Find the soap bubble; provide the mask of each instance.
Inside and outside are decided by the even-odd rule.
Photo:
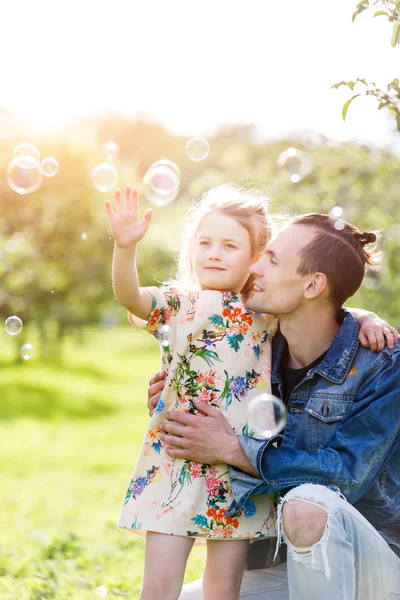
[[[343,213],[343,208],[340,206],[336,205],[329,211],[329,215],[335,217],[341,217]]]
[[[28,360],[32,358],[34,354],[34,348],[32,344],[28,343],[26,344],[24,344],[21,348],[21,355],[24,360]]]
[[[12,131],[12,122],[6,115],[2,114],[0,116],[0,139],[4,139],[10,136]]]
[[[249,418],[250,426],[255,427],[256,431],[255,437],[260,437],[269,439],[278,433],[284,428],[286,421],[286,416],[287,412],[284,404],[280,399],[273,395],[268,393],[263,393],[251,399],[248,405]]]
[[[312,170],[312,163],[303,151],[290,147],[279,155],[277,162],[278,166],[289,173],[290,181],[297,183],[305,176],[309,174]]]
[[[339,219],[336,219],[333,224],[334,228],[338,231],[342,231],[345,227],[346,225],[344,221]]]
[[[329,214],[331,218],[331,223],[334,228],[338,231],[344,230],[345,226],[345,222],[341,219],[337,217],[342,217],[343,213],[343,209],[341,206],[335,205],[329,212]]]
[[[171,338],[171,328],[167,325],[163,325],[163,326],[159,328],[156,332],[155,336],[158,341],[160,342],[162,347],[165,352],[170,352]]]
[[[40,162],[40,152],[32,143],[24,142],[17,145],[14,149],[13,154],[13,158],[16,164],[20,167],[26,169],[30,169],[36,167]]]
[[[23,168],[20,166],[14,160],[9,163],[7,170],[7,181],[10,188],[22,195],[31,193],[38,190],[43,180],[43,176],[39,164],[32,168]]]
[[[22,330],[23,324],[22,320],[18,317],[14,315],[7,318],[5,322],[5,330],[8,334],[13,335],[17,335]]]
[[[103,151],[105,155],[108,162],[113,162],[118,159],[119,151],[119,145],[112,141],[109,141],[103,145]]]
[[[164,206],[174,201],[178,195],[181,181],[180,169],[176,164],[169,160],[163,159],[152,164],[146,173],[143,180],[143,189],[148,201],[158,206]]]
[[[104,597],[108,595],[108,588],[104,586],[98,586],[96,589],[96,593],[99,597],[100,596]]]
[[[41,162],[41,166],[40,164],[42,174],[47,177],[52,177],[56,175],[58,171],[59,167],[58,161],[55,158],[51,157],[45,157]]]
[[[92,181],[95,188],[102,192],[107,192],[115,188],[117,184],[118,179],[118,175],[117,171],[113,165],[108,162],[104,162],[94,167],[92,171]]]
[[[197,162],[203,160],[208,156],[209,150],[209,145],[207,141],[200,137],[196,137],[191,139],[187,142],[186,149],[187,156],[192,160]]]

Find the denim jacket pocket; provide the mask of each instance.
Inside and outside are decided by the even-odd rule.
[[[336,421],[341,421],[346,414],[347,414],[353,403],[353,397],[351,396],[346,397],[329,394],[323,394],[320,396],[314,395],[316,396],[311,397],[305,408],[306,412],[324,423],[328,423]]]
[[[333,394],[323,394],[319,395],[314,395],[307,404],[305,410],[308,414],[308,433],[309,443],[312,451],[316,451],[320,448],[325,446],[333,436],[338,426],[349,411],[354,401],[353,396],[340,396]]]

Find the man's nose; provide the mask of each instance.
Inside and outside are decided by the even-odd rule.
[[[264,257],[262,256],[260,257],[252,265],[251,264],[249,269],[250,273],[255,275],[261,278],[264,274],[264,270],[262,262]]]

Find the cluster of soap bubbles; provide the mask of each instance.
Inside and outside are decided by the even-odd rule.
[[[164,325],[158,329],[155,336],[156,338],[160,343],[164,352],[170,353],[171,339],[171,330],[169,326],[168,325]]]
[[[5,330],[8,334],[13,336],[17,335],[21,332],[23,327],[23,323],[21,319],[17,316],[14,315],[7,318],[5,322]],[[20,350],[22,358],[25,360],[31,359],[34,355],[34,348],[32,344],[28,343],[23,344]]]
[[[249,416],[248,418],[250,427],[255,430],[254,437],[269,439],[273,437],[284,429],[286,423],[287,411],[283,402],[277,397],[268,393],[263,393],[251,399],[248,405],[248,410]]]
[[[167,159],[162,159],[153,163],[148,169],[143,179],[143,192],[149,202],[159,207],[168,205],[176,199],[180,191],[181,179],[181,173],[177,164]],[[109,141],[103,146],[103,150],[106,160],[93,168],[92,173],[92,181],[95,188],[102,192],[107,192],[112,190],[117,186],[118,176],[118,172],[114,164],[119,156],[119,147],[115,142]],[[186,147],[186,153],[189,158],[196,162],[203,160],[208,156],[209,150],[209,145],[207,141],[200,137],[195,137],[188,141]]]
[[[344,229],[345,226],[345,222],[339,217],[343,217],[343,209],[340,205],[335,205],[329,212],[329,214],[331,218],[332,225],[336,230],[340,231]]]
[[[312,171],[313,165],[311,161],[304,151],[291,147],[290,147],[279,155],[277,162],[278,166],[284,171],[288,173],[290,181],[293,183],[297,183]]]
[[[39,149],[34,145],[28,142],[24,142],[17,145],[13,151],[13,157],[7,168],[7,181],[10,188],[22,195],[31,193],[39,189],[42,183],[44,177],[50,178],[56,175],[60,166],[54,157],[46,157],[41,160]],[[5,115],[0,115],[0,139],[2,130],[5,127],[4,122]]]

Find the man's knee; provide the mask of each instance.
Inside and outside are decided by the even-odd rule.
[[[318,542],[321,538],[327,523],[327,513],[325,509],[318,506],[315,500],[311,498],[306,501],[298,499],[294,499],[284,502],[282,513],[283,527],[286,535],[291,544],[296,547],[308,547]]]

